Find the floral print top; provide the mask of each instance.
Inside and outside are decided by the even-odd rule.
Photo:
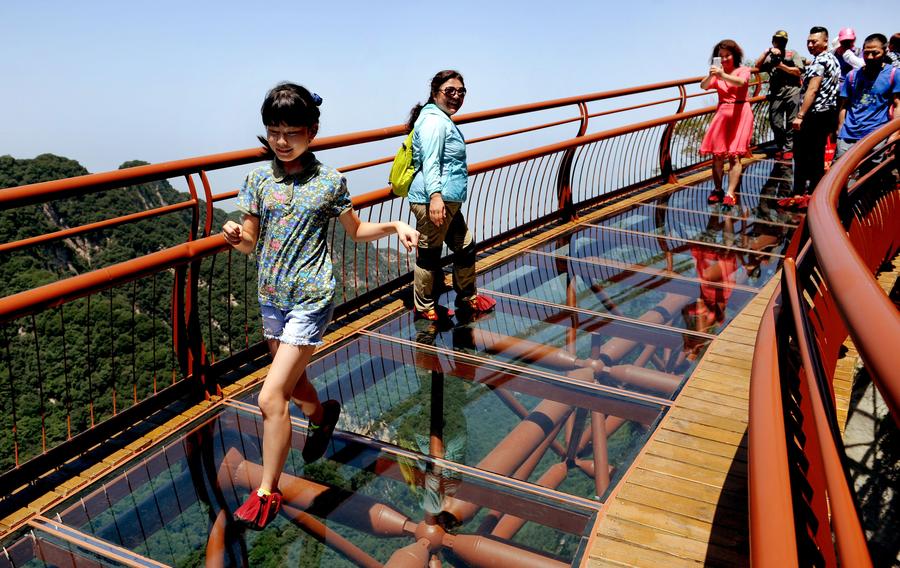
[[[260,303],[288,311],[300,307],[306,310],[321,309],[333,302],[335,287],[331,255],[327,245],[327,232],[330,220],[352,207],[346,180],[336,169],[321,164],[311,152],[303,155],[304,167],[300,174],[287,174],[276,160],[255,169],[249,173],[238,195],[237,208],[244,213],[260,217],[260,225],[256,251],[258,266],[258,294]]]

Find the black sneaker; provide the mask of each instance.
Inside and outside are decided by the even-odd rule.
[[[314,424],[311,420],[309,423],[307,437],[302,452],[303,459],[307,463],[314,462],[324,455],[325,451],[332,436],[335,427],[341,412],[341,406],[339,402],[335,400],[328,400],[322,403],[323,411],[323,416],[321,424]]]

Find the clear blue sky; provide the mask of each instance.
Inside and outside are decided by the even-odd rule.
[[[445,1],[440,3],[307,0],[261,3],[222,1],[109,1],[57,2],[8,0],[0,3],[0,21],[4,22],[0,54],[0,153],[28,159],[46,151],[75,159],[93,172],[114,169],[125,160],[163,161],[251,147],[260,128],[258,109],[266,89],[283,79],[303,83],[324,97],[321,134],[330,135],[402,122],[411,104],[427,96],[427,81],[436,70],[451,67],[464,73],[469,91],[464,112],[696,75],[705,72],[712,44],[731,36],[754,58],[766,47],[775,29],[788,29],[791,46],[805,55],[805,38],[810,25],[826,25],[835,36],[839,27],[853,25],[860,39],[871,32],[893,33],[884,24],[900,25],[885,2],[855,1],[684,2],[635,0],[628,2]]]

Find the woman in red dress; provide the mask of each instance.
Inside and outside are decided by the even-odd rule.
[[[742,169],[741,158],[750,155],[749,146],[753,128],[753,114],[747,98],[750,69],[740,65],[744,53],[735,41],[726,39],[721,41],[714,47],[708,76],[701,83],[701,89],[716,89],[719,101],[717,109],[700,147],[700,154],[713,154],[713,179],[715,187],[707,200],[712,204],[721,201],[724,206],[733,206],[736,202],[735,193],[738,186]],[[723,191],[724,163],[727,158],[730,164],[727,194]],[[715,58],[721,58],[721,64],[717,66]]]

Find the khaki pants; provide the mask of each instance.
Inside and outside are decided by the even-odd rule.
[[[435,282],[438,278],[443,283],[443,274],[440,261],[442,246],[445,242],[454,255],[453,270],[453,287],[457,294],[458,301],[470,299],[476,295],[475,278],[475,249],[473,236],[467,227],[460,209],[461,203],[445,203],[447,214],[444,224],[438,227],[428,218],[428,205],[410,203],[410,208],[417,221],[416,229],[420,232],[414,276],[414,305],[417,310],[425,311],[435,307]]]

